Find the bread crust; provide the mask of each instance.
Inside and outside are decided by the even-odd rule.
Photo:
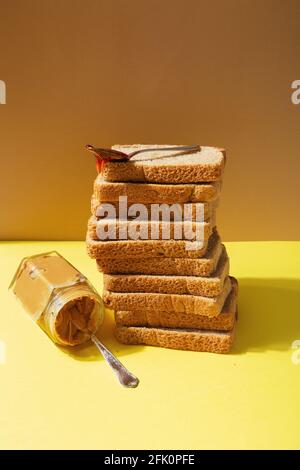
[[[117,326],[133,326],[178,328],[192,328],[208,330],[227,331],[232,330],[236,321],[238,285],[236,279],[231,277],[231,281],[232,287],[223,306],[222,310],[220,314],[212,318],[202,315],[173,312],[161,311],[156,310],[150,311],[143,309],[136,311],[116,311],[114,315]]]
[[[129,202],[136,202],[148,204],[153,203],[165,203],[172,204],[175,202],[180,203],[195,202],[193,203],[206,202],[210,202],[215,200],[219,197],[221,188],[221,181],[201,184],[161,184],[122,182],[109,182],[103,180],[102,175],[98,175],[94,184],[94,196],[96,201],[103,202],[117,202],[119,197],[126,196]]]
[[[217,297],[209,297],[190,295],[171,294],[151,293],[135,293],[130,292],[123,293],[104,290],[103,295],[104,304],[109,308],[118,311],[139,310],[143,309],[152,311],[154,310],[193,314],[198,315],[204,315],[209,317],[213,317],[219,315],[222,309],[226,299],[231,289],[231,283],[229,278],[226,278],[222,292]]]
[[[115,228],[115,240],[117,241],[121,239],[122,230],[126,229],[126,233],[130,233],[130,228],[134,232],[138,233],[144,229],[148,240],[151,241],[156,241],[151,239],[153,233],[157,233],[158,239],[164,241],[176,240],[178,228],[182,240],[189,240],[191,236],[190,229],[185,231],[186,228],[191,226],[194,235],[199,228],[202,242],[208,240],[215,225],[215,218],[204,222],[193,222],[188,225],[183,221],[174,222],[156,221],[149,221],[145,220],[141,221],[116,219],[98,219],[92,215],[88,222],[88,236],[94,240],[99,240],[98,233],[100,226],[106,232],[111,228]],[[168,240],[165,238],[167,233]],[[107,240],[108,243],[113,240]]]
[[[97,259],[97,266],[100,272],[111,274],[142,274],[165,275],[198,276],[210,276],[216,267],[222,252],[224,245],[222,245],[216,230],[211,236],[208,242],[208,246],[205,254],[198,258],[178,257],[145,257],[146,253],[140,258],[136,258],[128,257],[126,252],[118,258],[103,256]]]
[[[104,289],[114,292],[139,292],[181,294],[199,295],[209,297],[214,297],[220,294],[223,289],[225,280],[228,276],[229,272],[229,259],[224,249],[217,267],[214,273],[207,277],[195,276],[185,276],[181,275],[175,276],[160,275],[122,274],[112,275],[104,274]]]
[[[121,257],[125,259],[153,258],[179,258],[198,259],[203,256],[204,256],[207,250],[208,240],[204,240],[196,249],[190,250],[187,249],[187,242],[183,240],[125,240],[107,241],[93,240],[88,233],[86,241],[87,251],[90,257],[95,259],[104,260],[120,259]],[[214,235],[215,230],[214,229],[211,236]]]
[[[137,158],[124,162],[106,162],[102,174],[103,179],[107,181],[116,181],[123,182],[127,181],[136,182],[165,183],[191,183],[212,182],[220,180],[225,166],[225,150],[212,147],[200,147],[200,151],[196,153],[190,153],[186,155],[179,155],[178,153],[172,157],[164,158],[163,152],[154,159],[152,155],[147,156],[148,160],[143,157],[137,156]],[[116,146],[111,147],[118,150],[130,149],[129,150],[147,146]],[[168,158],[169,162],[166,162]]]
[[[213,217],[215,217],[215,212],[218,204],[218,200],[209,203],[208,202],[202,203],[186,203],[191,205],[191,208],[188,209],[191,210],[191,220],[195,221],[199,218],[199,214],[203,214],[203,220],[207,221]],[[119,219],[121,215],[119,209],[119,201],[107,202],[100,202],[93,194],[91,201],[91,214],[99,219],[106,214],[106,205],[108,204],[114,208],[115,212],[115,217]],[[147,210],[148,216],[148,220],[155,216],[156,212],[153,207],[153,203],[140,203],[138,204],[143,204]],[[179,203],[175,203],[175,208],[176,212],[180,217],[184,216],[186,208],[185,203]],[[125,215],[130,221],[134,219],[129,217],[127,211]],[[131,204],[137,204],[132,202],[127,202],[128,209]],[[171,215],[174,219],[174,214],[172,211]],[[161,217],[161,212],[158,213],[159,217]]]
[[[116,326],[115,331],[116,338],[123,344],[156,346],[171,349],[217,353],[222,354],[229,353],[233,344],[236,329],[234,325],[233,330],[226,332],[222,332],[203,330],[185,330],[139,327],[130,327]]]

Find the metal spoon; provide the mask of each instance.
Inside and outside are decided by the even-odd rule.
[[[140,149],[127,154],[119,150],[112,149],[108,148],[96,148],[89,144],[85,148],[90,151],[98,158],[105,161],[125,161],[129,160],[134,156],[141,153],[145,152],[156,151],[163,151],[161,152],[170,151],[180,151],[184,153],[196,152],[200,150],[200,146],[196,144],[194,145],[187,145],[168,147],[154,148],[150,148]]]
[[[91,340],[96,346],[99,350],[108,364],[116,374],[119,381],[123,386],[130,388],[136,388],[139,383],[139,379],[126,369],[120,361],[103,345],[95,335],[91,335]]]

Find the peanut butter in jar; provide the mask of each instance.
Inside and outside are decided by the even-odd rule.
[[[98,330],[103,320],[104,310],[102,299],[85,276],[81,273],[56,251],[37,255],[23,259],[10,286],[14,293],[33,320],[44,330],[55,343],[66,346],[74,346],[88,341]]]

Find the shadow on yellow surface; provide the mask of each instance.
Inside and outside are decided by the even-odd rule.
[[[269,350],[281,351],[288,350],[295,339],[300,339],[300,280],[294,279],[245,279],[239,279],[239,294],[238,301],[239,315],[236,341],[232,353],[245,353],[248,351],[263,352]]]
[[[113,317],[113,312],[109,310],[105,310],[105,317],[104,322],[102,326],[99,330],[97,336],[102,343],[112,352],[118,356],[122,356],[127,355],[141,351],[145,346],[134,346],[122,344],[115,338],[114,333],[114,329],[115,325]],[[74,347],[68,348],[60,347],[61,350],[77,360],[84,361],[98,361],[99,359],[103,359],[102,356],[95,345],[91,341],[89,343]]]

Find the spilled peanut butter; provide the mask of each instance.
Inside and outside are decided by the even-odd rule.
[[[65,304],[59,312],[55,320],[55,330],[57,335],[61,341],[70,345],[76,345],[82,343],[90,338],[91,334],[95,333],[99,326],[99,318],[94,308],[95,306],[95,300],[87,296],[84,296],[68,302]]]

